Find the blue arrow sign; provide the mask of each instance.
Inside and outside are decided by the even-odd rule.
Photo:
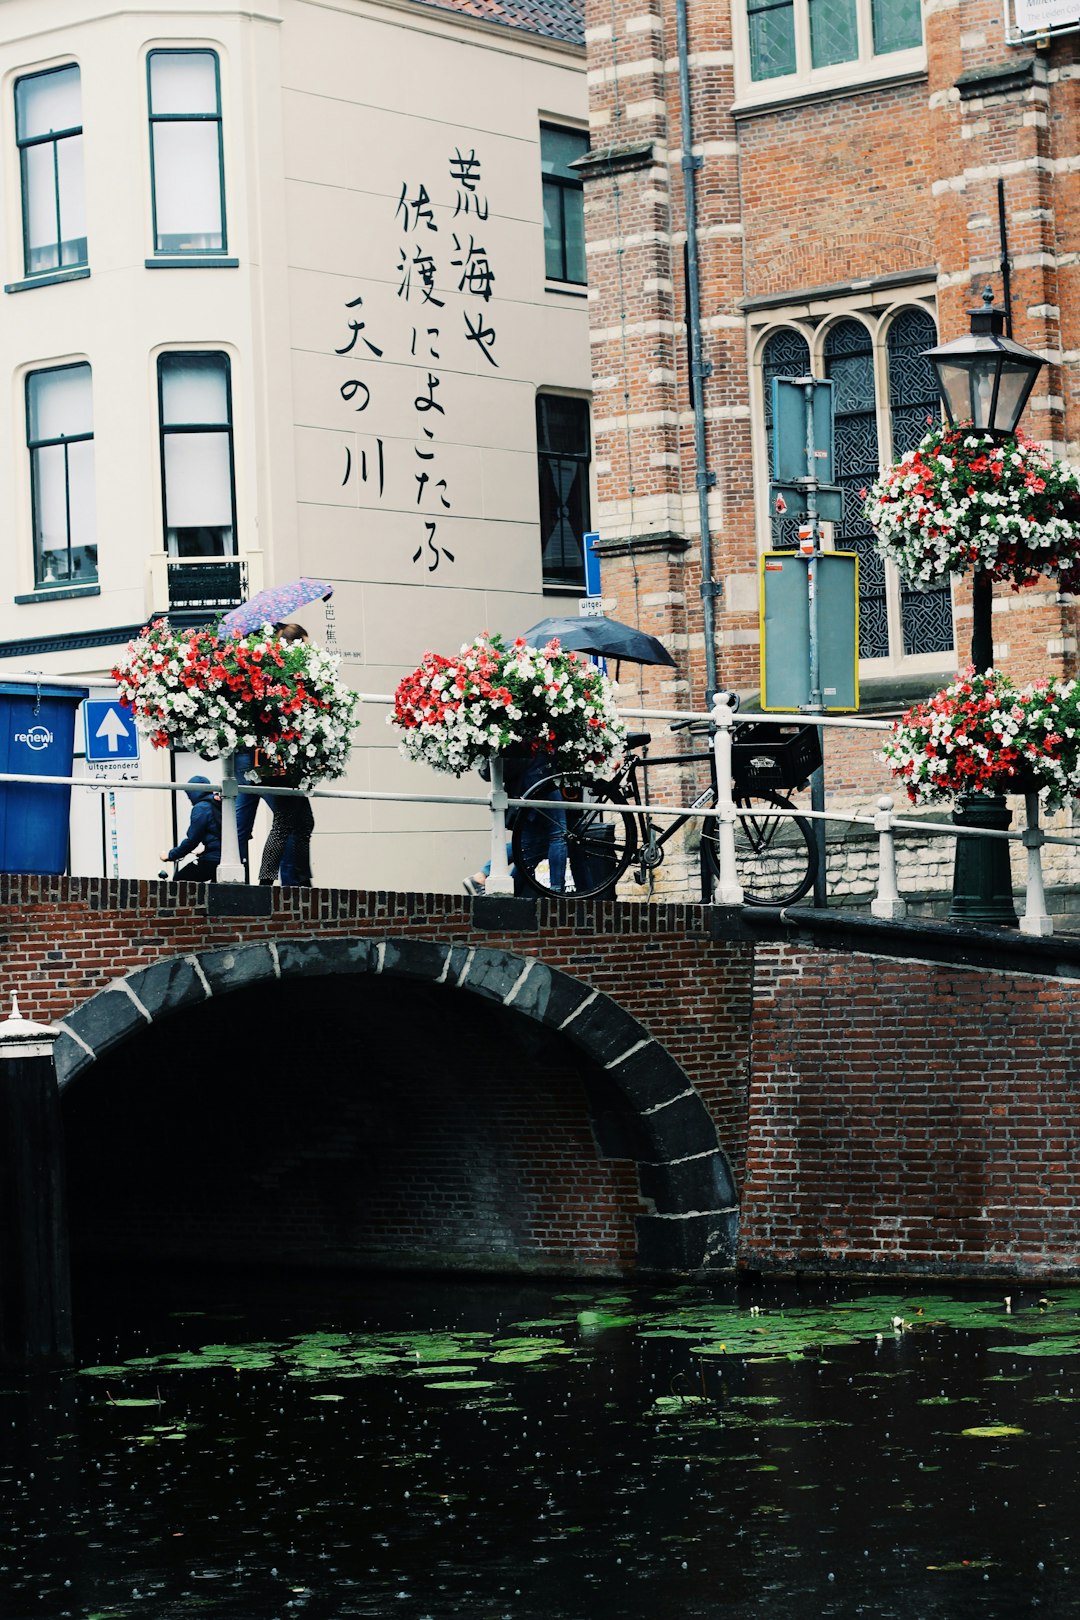
[[[132,714],[117,701],[99,700],[87,700],[84,705],[85,745],[85,756],[88,763],[100,763],[110,761],[135,760],[139,759],[139,736]]]

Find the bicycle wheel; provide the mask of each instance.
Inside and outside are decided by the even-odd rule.
[[[818,870],[818,855],[812,824],[800,815],[781,817],[758,815],[756,811],[776,809],[795,810],[789,798],[761,789],[757,793],[736,795],[734,801],[738,813],[734,826],[737,878],[743,889],[744,904],[777,907],[794,904],[812,889]],[[715,875],[719,872],[717,824],[710,820],[702,840]]]
[[[615,784],[595,780],[577,771],[548,776],[529,788],[521,798],[543,800],[562,799],[566,807],[516,811],[512,834],[512,856],[516,873],[529,889],[542,896],[554,895],[587,898],[610,888],[631,864],[637,845],[637,824],[621,790]]]

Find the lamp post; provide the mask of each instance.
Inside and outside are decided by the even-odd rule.
[[[970,334],[924,352],[936,370],[941,399],[951,427],[971,424],[974,430],[1002,440],[1014,433],[1044,360],[1005,335],[1006,311],[994,306],[991,288],[985,288],[982,307],[970,311]],[[960,836],[957,842],[949,920],[1017,926],[1018,920],[1013,903],[1009,847],[1005,840]],[[985,569],[975,568],[972,578],[972,627],[971,660],[977,674],[993,668],[992,577]],[[1007,830],[1011,814],[1003,795],[962,794],[952,815],[958,825]]]

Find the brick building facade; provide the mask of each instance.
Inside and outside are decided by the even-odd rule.
[[[942,684],[967,656],[972,616],[966,583],[928,596],[909,593],[875,555],[857,492],[920,437],[937,406],[932,374],[920,351],[967,331],[967,313],[988,281],[1002,302],[1000,215],[1004,215],[1015,339],[1047,358],[1023,424],[1061,455],[1080,454],[1080,313],[1075,295],[1080,262],[1080,142],[1076,32],[1044,40],[1017,38],[999,0],[704,0],[688,9],[688,55],[700,282],[704,404],[718,680],[750,696],[759,690],[758,555],[793,542],[793,527],[771,514],[768,499],[768,379],[813,370],[836,384],[838,469],[846,506],[831,543],[860,553],[860,672],[864,708],[885,712]],[[588,0],[587,13],[592,150],[584,166],[594,369],[594,429],[604,592],[611,611],[665,637],[680,656],[678,672],[643,672],[641,693],[651,701],[701,704],[705,683],[699,507],[686,321],[686,191],[679,84],[677,0]],[[1076,604],[1048,587],[1016,594],[1000,588],[995,601],[995,661],[1021,677],[1076,670]]]

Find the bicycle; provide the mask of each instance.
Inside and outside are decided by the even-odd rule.
[[[578,771],[556,772],[530,787],[522,799],[562,800],[562,808],[522,809],[515,814],[511,841],[514,866],[529,889],[542,896],[586,898],[612,894],[619,879],[635,864],[634,880],[643,885],[664,860],[666,844],[694,817],[688,813],[672,818],[661,832],[643,809],[638,777],[651,766],[709,763],[710,785],[693,801],[692,810],[715,807],[718,801],[714,751],[645,758],[639,752],[652,742],[651,733],[629,733],[623,760],[611,778],[601,781]],[[757,726],[742,722],[733,728],[733,755],[747,755],[733,770],[733,798],[738,815],[734,824],[737,872],[746,904],[775,907],[794,904],[812,889],[818,870],[818,854],[812,826],[785,796],[752,780],[755,765],[776,773],[777,752],[753,741]],[[702,817],[701,849],[706,870],[714,880],[719,873],[719,823],[716,817]],[[549,848],[564,839],[566,849],[566,886],[557,888],[550,883]],[[688,720],[673,723],[670,730],[712,735],[713,722]],[[804,787],[810,773],[808,756],[795,766],[795,780],[784,781],[788,787]],[[762,811],[792,811],[788,816],[764,815]]]

